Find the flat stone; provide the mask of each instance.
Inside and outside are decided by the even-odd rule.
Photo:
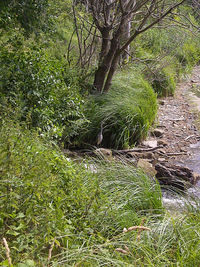
[[[157,172],[151,163],[146,159],[139,159],[138,164],[137,162],[137,167],[142,169],[145,173],[151,176],[155,176]]]
[[[158,144],[157,140],[146,140],[148,141],[143,141],[143,145],[148,146],[146,147],[154,148],[158,146]]]
[[[158,161],[161,162],[165,162],[167,160],[164,158],[158,158]]]

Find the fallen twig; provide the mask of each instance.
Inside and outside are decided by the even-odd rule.
[[[123,233],[125,233],[135,230],[144,230],[151,231],[151,229],[147,227],[143,226],[133,226],[131,227],[127,228],[129,229],[125,228],[123,229]]]
[[[13,265],[12,264],[10,254],[10,250],[7,242],[5,238],[3,238],[3,242],[6,250],[6,255],[8,262],[9,266]]]
[[[186,136],[185,141],[186,141],[190,139],[191,138],[195,137],[195,135],[191,135],[187,137]]]
[[[173,152],[171,153],[166,153],[167,156],[174,156],[183,155],[187,155],[187,152]]]
[[[119,252],[126,255],[130,253],[130,252],[121,248],[116,248],[115,251]]]
[[[55,240],[54,240],[51,245],[49,250],[48,259],[48,264],[50,262],[52,255],[52,251],[54,247]]]
[[[158,147],[150,148],[136,148],[124,150],[112,150],[113,154],[119,154],[117,153],[121,154],[125,154],[131,152],[142,152],[140,153],[144,152],[148,152],[153,151],[164,147],[162,146],[156,146]]]

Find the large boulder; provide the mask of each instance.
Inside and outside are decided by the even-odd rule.
[[[195,183],[197,179],[194,174],[189,168],[181,166],[171,164],[167,163],[157,163],[155,166],[155,168],[157,172],[156,177],[159,181],[161,185],[170,185],[177,188],[181,190],[183,190]]]
[[[142,169],[146,174],[151,176],[155,176],[157,172],[156,171],[153,165],[146,159],[139,159],[138,164],[137,162],[137,167]]]

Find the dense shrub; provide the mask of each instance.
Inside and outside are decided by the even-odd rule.
[[[1,176],[0,183],[1,195],[0,202],[1,210],[0,212],[1,236],[5,236],[12,248],[12,254],[15,260],[20,259],[20,261],[28,257],[39,259],[44,251],[46,254],[49,243],[55,238],[64,235],[70,235],[77,230],[81,231],[84,226],[84,220],[78,225],[80,215],[82,217],[89,204],[94,211],[94,206],[90,202],[98,187],[95,181],[95,176],[92,177],[93,183],[82,184],[85,178],[85,183],[90,180],[92,174],[86,171],[83,166],[77,165],[67,159],[57,150],[50,144],[46,144],[39,139],[36,132],[25,129],[17,123],[9,122],[2,122],[1,126],[0,145],[0,168]],[[66,239],[60,238],[57,244],[65,245]],[[89,192],[92,197],[87,197]],[[0,256],[2,261],[2,250]],[[67,241],[70,242],[70,237]]]
[[[90,101],[89,119],[91,123],[88,128],[87,137],[86,141],[96,144],[96,138],[99,131],[101,123],[103,123],[103,141],[101,145],[108,147],[122,148],[132,146],[137,142],[146,136],[149,128],[152,124],[155,118],[157,107],[156,100],[156,96],[151,87],[142,77],[139,73],[135,72],[135,69],[129,69],[129,70],[118,73],[114,79],[111,90],[107,94],[95,97],[92,103]]]
[[[47,262],[49,245],[55,243],[53,255],[61,252],[63,247],[76,249],[88,239],[93,243],[100,243],[113,234],[121,232],[123,227],[142,222],[138,215],[143,209],[143,218],[154,209],[162,210],[161,196],[158,184],[152,181],[145,175],[136,171],[135,168],[121,163],[101,163],[95,162],[83,164],[78,164],[63,156],[61,152],[50,143],[48,144],[38,137],[37,131],[30,131],[15,122],[1,118],[0,133],[0,171],[1,175],[0,184],[1,195],[0,200],[0,235],[6,238],[11,250],[11,256],[14,263],[28,259],[35,260],[38,267]],[[0,251],[0,261],[6,258],[2,245]],[[92,172],[91,168],[99,171],[96,173]]]
[[[7,101],[14,107],[12,108],[20,107],[21,113],[21,120],[28,120],[28,123],[35,127],[37,127],[48,132],[48,135],[59,140],[63,138],[70,143],[70,138],[77,134],[78,129],[84,121],[83,108],[84,101],[79,91],[78,83],[73,72],[65,68],[63,64],[56,60],[51,59],[40,50],[35,48],[24,50],[22,46],[16,45],[11,48],[8,46],[1,48],[0,63],[0,76],[1,80],[0,89],[0,97],[1,101]]]
[[[194,66],[199,63],[200,59],[200,51],[199,42],[199,38],[196,37],[196,38],[186,40],[181,48],[178,48],[177,53],[177,57],[178,59],[186,70],[188,69],[189,70]]]
[[[189,72],[194,65],[198,64],[200,56],[199,45],[199,35],[194,35],[191,39],[191,34],[180,28],[170,28],[156,29],[156,28],[148,31],[137,39],[136,43],[132,45],[132,52],[134,57],[138,58],[139,65],[143,66],[143,71],[146,77],[154,89],[158,96],[166,96],[173,95],[175,90],[177,79],[183,74]]]
[[[47,17],[48,11],[47,13],[48,7],[48,0],[36,0],[28,1],[24,0],[14,1],[9,0],[5,1],[1,1],[0,6],[0,24],[1,28],[3,28],[7,30],[9,27],[16,28],[16,24],[19,28],[20,26],[25,30],[26,34],[28,34],[34,31],[38,31],[39,28],[44,28],[48,23],[48,15]]]
[[[154,60],[150,65],[149,63],[149,67],[145,69],[145,76],[148,80],[159,97],[160,96],[169,96],[174,94],[176,86],[177,81],[182,71],[182,66],[181,68],[180,64],[175,56],[173,57],[168,56],[163,58],[158,62],[154,62]]]

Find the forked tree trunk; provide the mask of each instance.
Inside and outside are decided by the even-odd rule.
[[[115,72],[117,68],[119,61],[120,57],[120,53],[118,53],[118,50],[117,50],[113,58],[109,72],[107,76],[107,77],[104,87],[103,91],[106,92],[108,91],[111,85],[112,79]]]
[[[99,60],[100,63],[97,70],[96,70],[94,82],[94,86],[97,90],[98,92],[102,93],[104,90],[104,84],[108,73],[109,73],[112,62],[116,52],[116,50],[118,46],[118,42],[115,41],[117,40],[112,40],[109,51],[104,57],[104,58]]]
[[[109,66],[103,63],[102,62],[101,66],[99,66],[95,73],[94,84],[93,84],[95,89],[100,93],[102,93],[103,88],[105,79],[106,79],[106,76],[109,69]]]

